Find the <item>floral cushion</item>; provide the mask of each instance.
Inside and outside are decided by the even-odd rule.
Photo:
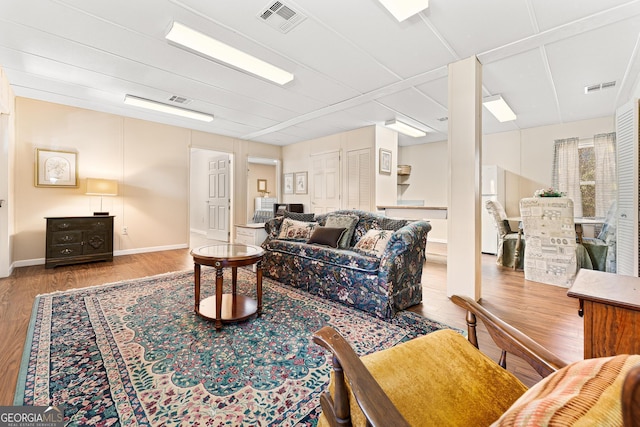
[[[278,237],[279,239],[290,240],[296,240],[307,241],[310,237],[314,229],[318,224],[317,222],[309,222],[297,221],[289,218],[285,218],[282,223]]]
[[[382,256],[383,253],[392,234],[392,232],[388,230],[375,230],[371,229],[356,243],[355,248],[357,249],[368,252],[377,256]]]
[[[619,355],[612,357],[606,357],[582,360],[571,364],[546,377],[523,394],[492,426],[566,426],[573,425],[622,426],[621,392],[626,373],[633,367],[640,364],[640,355]]]

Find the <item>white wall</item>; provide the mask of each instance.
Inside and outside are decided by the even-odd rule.
[[[550,186],[552,178],[552,165],[554,140],[570,137],[588,138],[599,133],[615,132],[614,117],[599,118],[488,135],[483,135],[482,152],[482,164],[495,164],[506,170],[506,200],[505,209],[508,216],[519,216],[519,198],[532,196],[536,189]],[[427,206],[446,206],[446,198],[448,182],[447,141],[436,142],[403,147],[399,147],[399,163],[412,165],[411,184],[404,192],[403,199],[424,199]],[[447,227],[446,221],[432,220],[431,241],[446,241]]]
[[[411,174],[408,179],[409,185],[404,191],[402,198],[408,200],[424,200],[424,206],[446,207],[448,203],[447,189],[448,185],[448,150],[447,141],[399,147],[398,163],[412,166]],[[432,229],[427,240],[435,242],[447,242],[447,219],[436,220],[430,220]]]
[[[283,169],[283,173],[308,172],[308,189],[313,188],[313,178],[311,168],[311,156],[314,155],[332,152],[340,152],[342,156],[347,150],[359,149],[374,146],[375,134],[375,130],[374,126],[366,127],[289,145],[282,147]],[[310,205],[311,195],[310,193],[303,195],[287,195],[282,193],[281,199],[285,203],[302,203],[304,207],[304,212],[312,212]],[[341,177],[343,184],[346,170],[346,165],[343,155],[341,163]],[[346,194],[345,186],[342,184],[343,194]]]
[[[202,234],[206,234],[208,229],[206,208],[208,199],[208,184],[209,162],[208,155],[209,151],[200,149],[191,149],[190,158],[190,199],[189,203],[190,209],[190,231]]]
[[[0,198],[3,202],[0,208],[0,277],[6,277],[11,273],[13,260],[13,241],[15,214],[14,168],[15,146],[15,98],[2,68],[0,66]]]

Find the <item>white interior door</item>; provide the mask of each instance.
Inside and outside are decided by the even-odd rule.
[[[208,188],[208,198],[207,202],[208,206],[208,225],[207,238],[228,242],[230,234],[229,232],[230,198],[229,190],[230,166],[230,159],[229,155],[221,155],[209,159]]]
[[[318,214],[326,213],[340,209],[340,157],[339,152],[334,152],[330,153],[322,154],[312,156],[311,208],[312,212]]]

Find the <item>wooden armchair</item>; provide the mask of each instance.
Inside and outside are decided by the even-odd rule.
[[[451,330],[438,331],[382,351],[359,358],[340,334],[330,327],[325,327],[313,334],[313,341],[333,352],[333,371],[329,390],[320,397],[323,413],[317,426],[340,426],[361,425],[365,426],[456,425],[540,425],[536,421],[545,425],[570,425],[579,420],[590,425],[611,425],[640,426],[640,355],[621,355],[610,358],[593,359],[567,364],[521,332],[502,321],[471,299],[454,295],[451,300],[467,310],[468,340]],[[526,361],[544,378],[529,390],[506,369],[506,353],[512,353]],[[476,327],[478,317],[482,320],[492,338],[503,351],[499,363],[493,362],[478,350]],[[552,415],[558,424],[549,423]]]

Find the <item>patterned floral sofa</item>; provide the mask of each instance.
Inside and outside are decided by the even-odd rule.
[[[263,259],[263,274],[280,282],[341,303],[372,313],[381,318],[391,318],[397,312],[422,301],[421,278],[427,239],[431,226],[427,221],[394,220],[378,214],[357,210],[341,210],[317,216],[308,226],[314,228],[314,223],[321,228],[326,225],[328,217],[333,216],[329,221],[341,216],[355,216],[352,238],[341,248],[337,248],[307,243],[307,238],[300,239],[301,235],[282,236],[281,229],[284,220],[281,216],[270,220],[264,225],[268,236],[262,245],[266,252]],[[384,238],[377,252],[366,246],[357,243],[373,233]],[[383,231],[372,231],[367,235],[368,230],[387,230]]]

